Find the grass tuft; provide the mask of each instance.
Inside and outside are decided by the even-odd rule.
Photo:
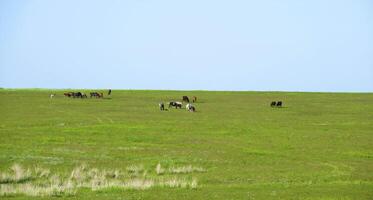
[[[143,170],[144,172],[144,167],[141,165],[131,165],[126,168],[129,173],[137,174],[142,172]]]
[[[33,178],[32,175],[31,170],[27,169],[28,170],[23,169],[19,164],[15,164],[10,168],[10,172],[8,173],[1,173],[0,178],[0,183],[19,183],[28,181],[32,179]]]
[[[162,168],[160,163],[158,163],[156,167],[156,173],[159,175],[164,174],[165,170]]]
[[[201,167],[195,167],[191,165],[186,165],[188,166],[176,167],[171,167],[169,170],[170,173],[177,174],[184,173],[201,172],[206,172],[206,170]]]

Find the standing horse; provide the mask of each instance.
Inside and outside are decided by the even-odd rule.
[[[184,101],[189,103],[189,99],[188,96],[183,96],[182,99],[183,103]]]
[[[192,101],[194,104],[197,100],[197,97],[195,96],[192,97]]]

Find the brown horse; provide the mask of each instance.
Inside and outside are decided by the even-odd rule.
[[[189,103],[189,99],[188,96],[183,96],[182,99],[183,103],[184,101]]]
[[[192,97],[192,101],[194,104],[197,100],[197,97],[195,96]]]
[[[72,96],[72,92],[68,92],[63,94],[65,95],[63,96],[70,97]]]

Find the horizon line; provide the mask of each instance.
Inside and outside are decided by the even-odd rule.
[[[373,93],[373,91],[312,91],[290,90],[219,90],[197,89],[152,89],[146,88],[141,89],[137,88],[138,89],[130,88],[58,88],[36,87],[0,87],[0,90],[107,90],[112,89],[110,90],[129,91],[165,91],[186,92],[190,91],[203,92],[268,92],[283,93],[287,92],[292,93],[351,93],[353,94],[358,93],[369,94]]]

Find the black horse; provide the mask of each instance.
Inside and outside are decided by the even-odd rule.
[[[83,96],[81,92],[72,92],[72,97],[75,98],[83,98]]]
[[[282,101],[279,101],[275,102],[277,101],[272,101],[270,105],[272,107],[282,107]]]

